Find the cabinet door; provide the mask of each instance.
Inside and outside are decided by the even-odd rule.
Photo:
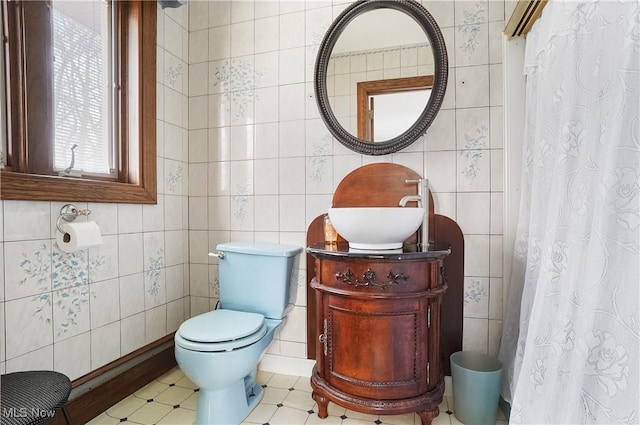
[[[425,298],[385,299],[359,299],[334,295],[327,295],[325,308],[327,353],[323,366],[325,379],[335,388],[355,396],[384,400],[407,398],[424,393],[427,389],[426,377],[428,345],[428,334],[425,316],[427,303]]]

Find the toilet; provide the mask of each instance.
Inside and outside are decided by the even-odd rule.
[[[191,318],[182,323],[175,335],[175,353],[177,364],[186,376],[200,388],[195,424],[238,424],[245,419],[262,398],[263,388],[255,383],[258,363],[272,341],[276,330],[292,307],[295,296],[296,280],[293,276],[294,262],[303,248],[297,246],[254,242],[231,242],[217,245],[219,261],[220,308]]]

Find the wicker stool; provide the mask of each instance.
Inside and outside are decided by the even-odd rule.
[[[62,410],[67,424],[71,425],[71,421],[65,405],[68,399],[71,389],[70,379],[66,375],[54,371],[28,371],[11,373],[0,376],[1,408],[0,425],[29,425],[40,424],[54,416],[56,408]]]

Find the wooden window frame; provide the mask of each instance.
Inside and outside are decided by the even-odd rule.
[[[64,201],[157,204],[156,133],[156,66],[157,10],[156,2],[137,0],[120,1],[118,20],[123,29],[121,33],[123,50],[120,56],[121,63],[120,130],[120,162],[121,176],[118,181],[103,180],[28,173],[29,162],[37,161],[37,154],[28,150],[29,139],[47,137],[53,142],[50,136],[42,135],[44,126],[28,124],[40,120],[52,120],[51,112],[33,107],[29,99],[47,93],[47,84],[35,85],[24,72],[26,59],[23,48],[14,49],[29,42],[18,22],[24,18],[23,3],[30,3],[26,1],[3,1],[3,14],[10,44],[5,64],[6,92],[7,155],[8,165],[0,174],[0,199],[7,200]],[[40,29],[39,34],[46,32]]]

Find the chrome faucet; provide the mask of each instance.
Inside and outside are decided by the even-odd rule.
[[[421,232],[418,236],[418,243],[422,249],[428,248],[429,242],[429,196],[428,179],[407,179],[404,183],[415,183],[418,187],[418,195],[406,195],[402,197],[399,203],[399,207],[405,207],[408,202],[416,202],[418,207],[425,207],[425,216],[424,221],[421,227]]]
[[[399,205],[401,207],[406,207],[407,202],[417,202],[418,207],[422,207],[422,195],[406,195],[400,200]]]

